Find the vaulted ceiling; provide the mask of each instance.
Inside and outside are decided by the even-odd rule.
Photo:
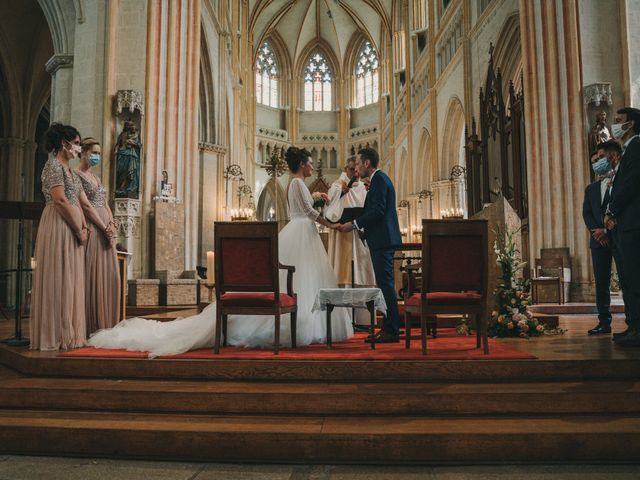
[[[277,32],[286,46],[293,65],[298,64],[301,55],[305,54],[305,47],[319,40],[330,48],[342,67],[349,42],[356,32],[361,31],[372,40],[375,47],[379,51],[384,38],[389,38],[392,0],[250,0],[251,24],[254,44],[257,49],[272,31]]]

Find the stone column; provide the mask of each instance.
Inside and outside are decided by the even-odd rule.
[[[197,252],[198,205],[199,191],[198,120],[198,94],[200,47],[200,2],[195,0],[176,0],[169,2],[149,2],[147,14],[147,52],[145,97],[147,101],[145,113],[144,144],[146,148],[145,158],[143,204],[145,236],[153,234],[148,227],[148,216],[154,207],[152,200],[157,191],[163,169],[168,172],[169,182],[174,184],[177,200],[184,203],[185,211],[184,241],[185,245],[185,269],[194,269]]]
[[[56,54],[45,64],[45,69],[52,77],[51,102],[51,110],[50,114],[51,122],[71,123],[71,115],[73,84],[73,67],[74,59],[73,55],[65,54]]]
[[[581,211],[584,188],[589,183],[589,177],[586,147],[582,125],[583,114],[581,64],[578,22],[578,0],[559,2],[552,0],[520,0],[520,22],[522,33],[525,103],[525,121],[527,133],[527,161],[531,256],[530,261],[539,256],[541,248],[569,247],[572,259],[573,301],[585,300],[584,292],[589,283],[590,261],[587,232],[582,222]]]
[[[632,105],[638,107],[640,104],[640,50],[637,45],[640,40],[640,33],[637,27],[640,23],[640,0],[620,0],[618,3],[619,7],[621,42],[622,64],[624,83],[624,101],[625,105]]]

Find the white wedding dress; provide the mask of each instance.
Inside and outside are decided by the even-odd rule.
[[[314,222],[319,213],[312,208],[313,202],[311,194],[301,179],[295,177],[289,185],[288,198],[290,214],[290,221],[279,234],[279,259],[281,263],[295,266],[293,287],[298,296],[297,346],[326,342],[326,313],[319,311],[311,312],[319,288],[337,288],[336,278]],[[149,357],[178,354],[188,351],[212,346],[215,330],[216,314],[215,303],[205,308],[200,314],[167,322],[137,318],[126,319],[113,328],[98,331],[89,339],[88,344],[97,348],[118,349],[149,352]],[[228,316],[227,343],[235,346],[272,348],[274,339],[274,321],[272,316]],[[347,309],[339,308],[332,313],[332,341],[338,341],[351,337],[354,333]],[[281,320],[280,345],[290,346],[291,342],[289,315],[282,315]],[[281,285],[286,285],[286,271],[281,276]]]

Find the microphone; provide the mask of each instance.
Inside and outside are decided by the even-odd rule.
[[[347,186],[347,188],[351,188],[356,181],[357,183],[358,178],[357,174],[356,176],[355,174],[351,179]]]

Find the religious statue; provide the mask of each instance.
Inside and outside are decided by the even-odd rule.
[[[119,136],[115,149],[116,161],[116,181],[115,196],[118,198],[139,198],[140,172],[140,161],[141,145],[138,130],[133,121],[125,121],[123,129]]]
[[[602,111],[596,114],[596,122],[589,132],[589,153],[594,152],[597,148],[597,146],[613,138],[612,137],[611,133],[606,124],[607,115],[605,111]]]

